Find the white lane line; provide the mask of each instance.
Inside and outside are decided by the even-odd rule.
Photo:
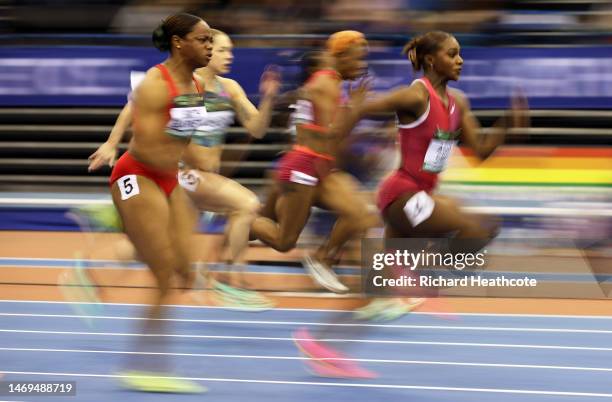
[[[37,304],[64,304],[68,305],[75,304],[87,304],[129,307],[145,307],[149,306],[148,304],[138,303],[87,303],[63,301],[53,301],[19,300],[1,299],[0,303],[14,303]],[[243,312],[243,310],[239,308],[223,307],[214,306],[192,305],[171,304],[163,306],[170,307],[192,309],[230,311],[234,310],[238,312]],[[274,308],[270,310],[281,311],[292,311],[315,312],[345,312],[351,310],[324,309],[294,308]]]
[[[435,311],[431,312],[415,311],[409,313],[412,315],[433,315],[446,314],[454,316],[508,317],[531,318],[554,318],[587,319],[593,319],[612,320],[612,315],[605,316],[603,315],[560,315],[538,314],[523,314],[501,313],[476,313],[454,312],[450,311],[446,312],[439,312]],[[41,304],[95,304],[113,306],[138,307],[148,306],[148,304],[136,303],[88,303],[61,301],[52,301],[20,300],[0,299],[0,303],[18,303]],[[164,306],[171,307],[191,309],[220,310],[226,311],[235,310],[239,312],[244,312],[238,308],[210,306],[194,305],[168,304]],[[273,308],[272,311],[289,311],[312,312],[344,312],[352,310],[327,309],[293,308]]]
[[[167,378],[192,381],[224,382],[237,383],[246,383],[280,385],[322,386],[329,387],[363,388],[396,389],[405,389],[435,391],[448,391],[482,393],[513,394],[542,395],[578,397],[587,397],[612,398],[612,394],[606,393],[593,393],[558,391],[532,390],[518,389],[484,388],[447,387],[437,386],[403,385],[347,382],[346,383],[334,382],[316,382],[294,381],[265,380],[226,378],[187,377],[172,376]],[[71,373],[37,372],[29,372],[5,371],[6,374],[29,375],[104,378],[123,378],[126,376],[107,374]]]
[[[499,344],[477,343],[447,342],[380,340],[323,338],[319,341],[329,342],[346,343],[396,344],[417,345],[430,345],[447,346],[509,348],[545,349],[564,350],[605,351],[612,351],[612,347],[563,346],[561,345],[538,345],[516,344]],[[9,329],[0,329],[0,333],[17,333],[30,334],[96,336],[155,337],[186,338],[195,339],[223,339],[246,340],[283,341],[308,340],[310,339],[280,337],[233,336],[229,335],[199,335],[177,334],[149,334],[127,333],[89,332],[61,331],[31,330]]]
[[[25,204],[30,205],[62,206],[68,207],[69,206],[92,205],[111,205],[113,201],[106,199],[78,199],[74,198],[54,199],[23,198],[0,198],[0,205],[17,205],[21,206]]]
[[[386,359],[350,358],[323,358],[319,360],[340,361],[349,361],[367,363],[384,363],[397,364],[430,365],[461,366],[474,367],[514,368],[527,369],[564,370],[606,372],[612,372],[612,368],[596,367],[566,366],[542,365],[511,364],[497,363],[460,362],[440,361],[408,360]],[[310,360],[306,357],[294,356],[241,355],[224,354],[184,353],[156,352],[117,351],[101,350],[71,349],[25,348],[12,348],[0,347],[1,351],[30,352],[40,353],[44,352],[57,353],[81,353],[104,354],[147,355],[156,355],[186,357],[200,357],[234,359],[286,360]]]
[[[164,318],[166,319],[153,319],[157,321],[198,323],[221,324],[251,324],[260,326],[269,325],[302,326],[323,326],[346,327],[363,327],[382,328],[405,329],[420,330],[418,329],[433,330],[487,331],[506,332],[535,332],[560,333],[612,334],[612,330],[571,329],[563,328],[544,328],[510,327],[468,326],[415,325],[401,324],[376,324],[354,323],[336,323],[314,322],[290,321],[235,320],[192,319]],[[57,314],[8,313],[0,313],[0,316],[27,317],[62,318],[73,319],[82,319],[127,320],[149,320],[149,318],[141,317],[107,316],[85,315]]]

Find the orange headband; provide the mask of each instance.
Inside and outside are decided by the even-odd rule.
[[[367,46],[367,41],[362,33],[357,31],[349,30],[337,32],[331,35],[327,41],[326,45],[327,49],[332,55],[336,55],[342,53],[354,45],[360,45]]]

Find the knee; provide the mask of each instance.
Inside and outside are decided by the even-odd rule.
[[[261,208],[261,204],[256,196],[252,196],[247,199],[243,201],[239,208],[234,211],[233,214],[244,217],[250,217],[254,219],[259,212]]]
[[[360,219],[360,223],[359,223],[361,231],[366,232],[371,229],[382,224],[380,216],[378,214],[369,212],[364,216]]]
[[[457,252],[467,252],[474,253],[480,251],[495,238],[500,226],[484,224],[484,222],[477,222],[471,222],[459,230],[457,234],[456,242],[451,241],[449,244],[452,251]]]
[[[477,219],[470,220],[460,231],[463,235],[463,237],[467,237],[481,239],[492,239],[496,237],[501,228],[501,219],[495,216],[479,217]]]
[[[378,214],[372,212],[365,209],[356,211],[348,216],[343,217],[351,223],[354,231],[357,232],[364,233],[381,223]]]
[[[280,239],[279,240],[277,245],[276,250],[280,252],[286,252],[290,251],[296,247],[297,241],[299,236],[287,236],[287,237]]]
[[[498,216],[492,215],[494,216],[487,216],[483,221],[483,226],[488,230],[490,239],[496,238],[502,228],[503,220]]]
[[[139,260],[141,259],[133,243],[126,238],[120,240],[113,245],[114,252],[116,256],[120,260]]]
[[[477,221],[470,221],[466,222],[458,228],[458,235],[463,238],[483,239],[489,237],[489,231]]]

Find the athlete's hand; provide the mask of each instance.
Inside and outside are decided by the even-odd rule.
[[[367,76],[359,81],[355,87],[353,87],[352,83],[349,87],[348,92],[349,101],[348,105],[351,107],[360,107],[364,102],[369,91],[371,87],[372,79]]]
[[[528,101],[523,92],[518,89],[513,95],[511,99],[511,105],[510,114],[511,120],[510,122],[512,127],[518,128],[522,128],[529,127],[530,123],[529,114],[529,108]]]
[[[116,159],[117,153],[117,147],[105,141],[92,155],[89,156],[88,160],[89,162],[88,171],[93,171],[101,167],[106,164],[111,167],[113,167]]]
[[[274,97],[278,93],[280,86],[280,73],[277,66],[268,66],[262,75],[260,79],[260,84],[259,88],[260,94],[264,97]]]
[[[527,99],[521,90],[516,90],[510,99],[511,107],[507,115],[507,127],[511,129],[510,134],[506,136],[505,143],[525,143],[528,138],[528,134],[525,129],[530,126],[529,107]]]

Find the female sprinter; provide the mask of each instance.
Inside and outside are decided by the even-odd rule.
[[[462,92],[447,87],[448,81],[458,81],[463,64],[458,41],[448,32],[432,31],[413,39],[403,48],[416,72],[423,70],[423,77],[415,80],[410,86],[399,87],[378,99],[363,104],[358,116],[389,112],[397,114],[401,155],[401,166],[381,184],[377,198],[377,204],[385,223],[385,238],[425,237],[445,237],[450,235],[459,241],[450,243],[450,251],[477,252],[495,237],[499,229],[497,219],[466,213],[453,199],[434,194],[439,174],[445,167],[454,145],[459,138],[481,159],[488,158],[503,141],[510,126],[523,126],[527,124],[525,110],[527,101],[523,98],[513,98],[511,110],[495,124],[494,133],[485,136],[481,131],[479,123],[472,113],[468,101]],[[387,311],[392,307],[387,300],[378,306]],[[405,303],[400,299],[393,299],[391,303]]]
[[[142,260],[148,265],[156,280],[158,288],[153,302],[148,311],[143,333],[148,335],[141,345],[145,350],[158,352],[163,345],[164,336],[151,338],[151,334],[163,334],[164,305],[168,299],[172,278],[176,274],[186,288],[191,286],[190,256],[191,242],[195,224],[195,215],[188,198],[177,182],[178,165],[196,129],[203,123],[206,112],[200,83],[193,70],[207,65],[212,55],[212,39],[209,27],[200,17],[181,13],[166,18],[153,34],[153,42],[160,51],[170,51],[170,56],[162,63],[150,69],[136,90],[133,97],[134,131],[128,150],[115,164],[110,181],[113,201],[121,217],[124,230]],[[195,384],[154,374],[163,369],[143,360],[138,365],[146,366],[147,372],[130,372],[122,378],[126,386],[142,391],[197,392],[204,390]]]
[[[365,72],[366,64],[364,59],[367,54],[367,43],[363,34],[355,31],[342,31],[332,35],[327,42],[328,62],[334,69],[327,68],[315,72],[302,87],[296,110],[297,124],[296,146],[279,161],[276,180],[275,221],[263,216],[256,219],[251,227],[252,235],[278,251],[285,252],[294,248],[298,238],[308,219],[312,205],[316,205],[337,213],[338,218],[327,241],[311,256],[307,256],[304,262],[308,271],[319,284],[334,292],[345,293],[349,289],[338,280],[331,267],[337,260],[342,247],[350,239],[359,236],[375,223],[376,218],[368,212],[366,202],[359,196],[357,184],[351,176],[334,168],[334,161],[346,133],[341,123],[346,120],[344,115],[351,112],[350,101],[361,101],[366,92],[361,87],[352,93],[349,102],[343,106],[341,98],[341,80],[355,80]]]
[[[233,60],[233,45],[229,37],[219,30],[211,29],[213,40],[213,55],[208,66],[196,70],[196,74],[202,79],[205,85],[205,103],[207,112],[202,125],[198,127],[183,157],[184,166],[179,175],[179,182],[199,210],[226,213],[228,217],[225,234],[226,248],[224,258],[229,264],[242,264],[244,260],[244,252],[248,244],[248,236],[250,225],[257,215],[260,204],[255,194],[240,184],[219,174],[222,145],[228,128],[234,121],[235,115],[253,137],[261,138],[265,135],[271,116],[273,101],[279,87],[278,77],[269,71],[263,74],[260,87],[261,95],[259,110],[250,102],[241,86],[234,80],[221,77],[230,71]],[[128,102],[122,111],[108,139],[90,158],[90,170],[94,170],[106,163],[112,163],[117,151],[117,146],[124,134],[131,120],[131,104]],[[266,307],[269,303],[264,297],[255,293],[214,282],[218,303],[225,305],[236,305],[247,308]]]

